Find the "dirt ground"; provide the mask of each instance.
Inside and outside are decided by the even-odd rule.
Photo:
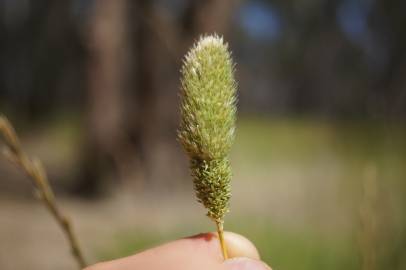
[[[54,221],[41,204],[35,200],[17,200],[10,198],[0,198],[0,205],[0,269],[5,270],[23,269],[40,270],[55,269],[66,270],[76,269],[76,265],[70,256],[66,240]],[[111,243],[118,232],[148,225],[149,229],[154,230],[153,225],[159,230],[170,230],[176,222],[170,213],[177,209],[182,208],[182,204],[174,201],[159,205],[146,199],[134,199],[121,193],[119,195],[100,201],[86,202],[70,199],[59,200],[61,206],[74,222],[74,227],[90,264],[97,261],[97,252],[105,249]],[[193,215],[190,210],[185,210]]]

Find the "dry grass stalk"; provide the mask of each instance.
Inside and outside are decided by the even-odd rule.
[[[32,181],[36,189],[36,194],[56,220],[67,238],[70,245],[72,254],[79,265],[80,269],[84,268],[86,265],[83,254],[78,243],[77,237],[75,235],[70,220],[62,213],[57,205],[53,191],[49,184],[45,170],[41,162],[37,159],[30,158],[23,150],[19,139],[13,127],[6,117],[0,115],[0,133],[3,134],[5,145],[6,147],[3,152],[7,159],[23,170]]]

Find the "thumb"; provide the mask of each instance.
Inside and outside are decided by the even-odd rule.
[[[235,258],[227,260],[223,264],[226,270],[271,270],[271,268],[261,261],[243,257],[238,257],[240,258]]]
[[[244,257],[256,260],[260,260],[260,256],[257,249],[253,243],[242,235],[227,231],[225,233],[224,231],[224,236],[227,247],[228,252],[228,256],[229,258],[233,258]]]
[[[271,270],[271,268],[261,261],[259,261],[260,259],[259,253],[253,243],[246,238],[238,234],[230,232],[225,232],[225,241],[227,245],[228,249],[228,254],[230,259],[226,260],[223,265],[226,270]]]

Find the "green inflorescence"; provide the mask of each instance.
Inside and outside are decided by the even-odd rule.
[[[190,165],[196,193],[198,199],[208,210],[207,215],[216,222],[222,223],[225,215],[229,210],[231,170],[229,159],[229,154],[234,138],[236,115],[236,83],[234,77],[234,65],[227,45],[222,38],[216,35],[201,36],[201,38],[186,55],[181,71],[182,75],[181,84],[181,120],[178,137],[190,159]]]

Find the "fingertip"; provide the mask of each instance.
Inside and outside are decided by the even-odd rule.
[[[225,268],[228,270],[272,270],[268,265],[261,261],[253,259],[241,257],[242,258],[235,258],[227,260],[224,263]]]
[[[227,231],[224,234],[225,241],[227,246],[229,259],[230,258],[244,257],[249,258],[255,260],[260,260],[260,256],[258,251],[254,244],[252,242],[242,235]]]
[[[249,240],[245,237],[239,234],[233,232],[225,231],[224,234],[224,238],[226,245],[228,256],[228,258],[232,258],[243,257],[252,259],[256,260],[260,260],[260,256],[258,251],[254,244]],[[220,261],[224,259],[221,254],[220,244],[217,232],[211,232],[209,233],[205,233],[193,236],[185,239],[192,240],[194,246],[199,247],[200,251],[210,255]]]

